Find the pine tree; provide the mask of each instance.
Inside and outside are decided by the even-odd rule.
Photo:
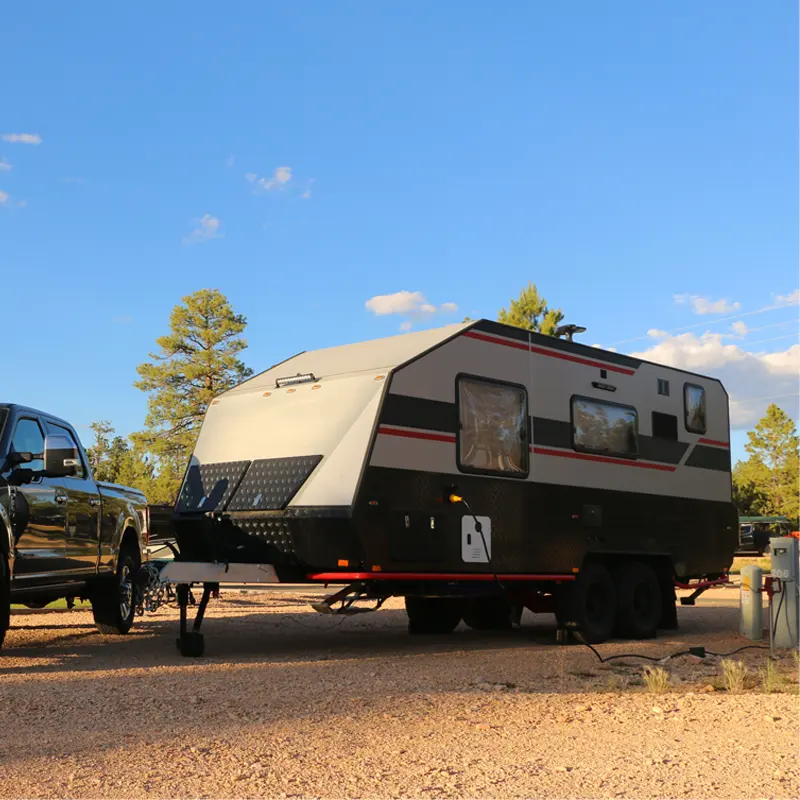
[[[744,446],[750,457],[740,472],[764,498],[762,505],[765,514],[783,515],[792,520],[798,520],[800,480],[798,474],[800,442],[794,421],[773,402],[753,431],[748,432],[748,443]]]
[[[247,319],[235,313],[226,297],[218,290],[204,289],[182,298],[182,303],[174,307],[170,319],[170,333],[155,340],[160,352],[151,355],[152,361],[143,363],[137,368],[140,378],[134,385],[149,394],[145,430],[132,436],[136,450],[143,455],[143,460],[153,468],[151,490],[154,494],[153,502],[173,502],[184,470],[194,446],[204,414],[212,399],[252,375],[252,371],[240,360],[239,355],[247,347],[243,335]]]
[[[498,313],[498,321],[502,323],[551,336],[555,335],[555,330],[564,317],[561,309],[549,309],[546,301],[539,293],[535,284],[529,283],[527,287],[523,289],[517,299],[511,299],[508,311],[505,307]]]

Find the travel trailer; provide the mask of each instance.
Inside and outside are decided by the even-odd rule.
[[[179,555],[162,576],[177,585],[184,604],[190,583],[205,583],[211,591],[220,580],[346,584],[321,610],[352,610],[353,599],[405,596],[411,633],[450,632],[462,621],[475,628],[507,627],[522,608],[555,613],[561,626],[575,628],[591,643],[615,636],[643,638],[677,626],[675,585],[703,587],[725,579],[738,543],[737,515],[732,503],[728,395],[719,380],[570,341],[483,320],[298,354],[217,397],[209,407],[172,516]],[[203,651],[198,624],[188,633],[183,615],[181,647],[188,655]]]

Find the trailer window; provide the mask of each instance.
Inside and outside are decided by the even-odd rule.
[[[575,450],[634,458],[638,455],[638,416],[635,408],[584,397],[573,397],[572,406],[573,446]]]
[[[463,471],[482,473],[498,473],[515,477],[525,477],[529,470],[529,449],[527,395],[525,387],[468,377],[459,377],[457,384],[459,415],[459,430],[457,444],[458,467]]]
[[[688,431],[702,435],[706,433],[706,406],[705,389],[700,386],[688,383],[684,385],[684,404],[685,426]]]

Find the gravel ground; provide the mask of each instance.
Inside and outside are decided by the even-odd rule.
[[[555,646],[553,617],[525,615],[522,629],[504,633],[479,633],[461,628],[452,636],[408,637],[401,600],[374,614],[339,619],[315,614],[307,605],[313,591],[227,592],[210,606],[205,628],[207,657],[199,661],[180,658],[174,645],[178,613],[168,608],[139,621],[129,637],[98,637],[87,610],[16,612],[0,661],[0,797],[288,797],[793,798],[799,796],[797,663],[789,653],[779,661],[780,690],[769,694],[756,685],[742,693],[722,692],[720,659],[684,657],[666,663],[673,684],[666,694],[651,694],[642,683],[642,661],[631,659],[602,665],[584,646]],[[727,589],[706,593],[697,607],[679,607],[680,630],[648,642],[605,644],[602,654],[636,652],[662,656],[696,643],[722,653],[746,643],[738,634],[737,592]],[[749,668],[753,684],[765,662],[765,651],[750,650],[737,655]]]

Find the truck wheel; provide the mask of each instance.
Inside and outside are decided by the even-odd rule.
[[[618,607],[616,633],[623,638],[638,639],[648,639],[656,636],[662,610],[661,588],[654,570],[646,564],[636,561],[629,561],[619,566],[614,572],[614,582],[616,586]]]
[[[138,559],[135,549],[131,547],[123,547],[119,557],[117,569],[115,576],[98,584],[91,598],[93,614],[96,626],[100,633],[108,635],[119,635],[128,633],[133,623],[135,613],[134,596],[134,583],[138,565]]]
[[[463,615],[463,621],[469,627],[476,630],[510,630],[512,626],[512,610],[505,598],[501,597],[489,597],[479,599],[469,606]]]
[[[10,578],[7,558],[0,552],[0,647],[2,647],[6,632],[10,626]]]
[[[602,564],[590,563],[582,569],[574,582],[562,587],[556,598],[556,616],[560,627],[573,627],[578,629],[585,640],[591,644],[602,643],[612,636],[615,627],[617,612],[617,598],[614,583],[609,572]]]
[[[408,630],[410,634],[441,634],[453,632],[461,620],[462,610],[460,601],[449,598],[433,598],[405,597],[405,604],[408,617]]]

